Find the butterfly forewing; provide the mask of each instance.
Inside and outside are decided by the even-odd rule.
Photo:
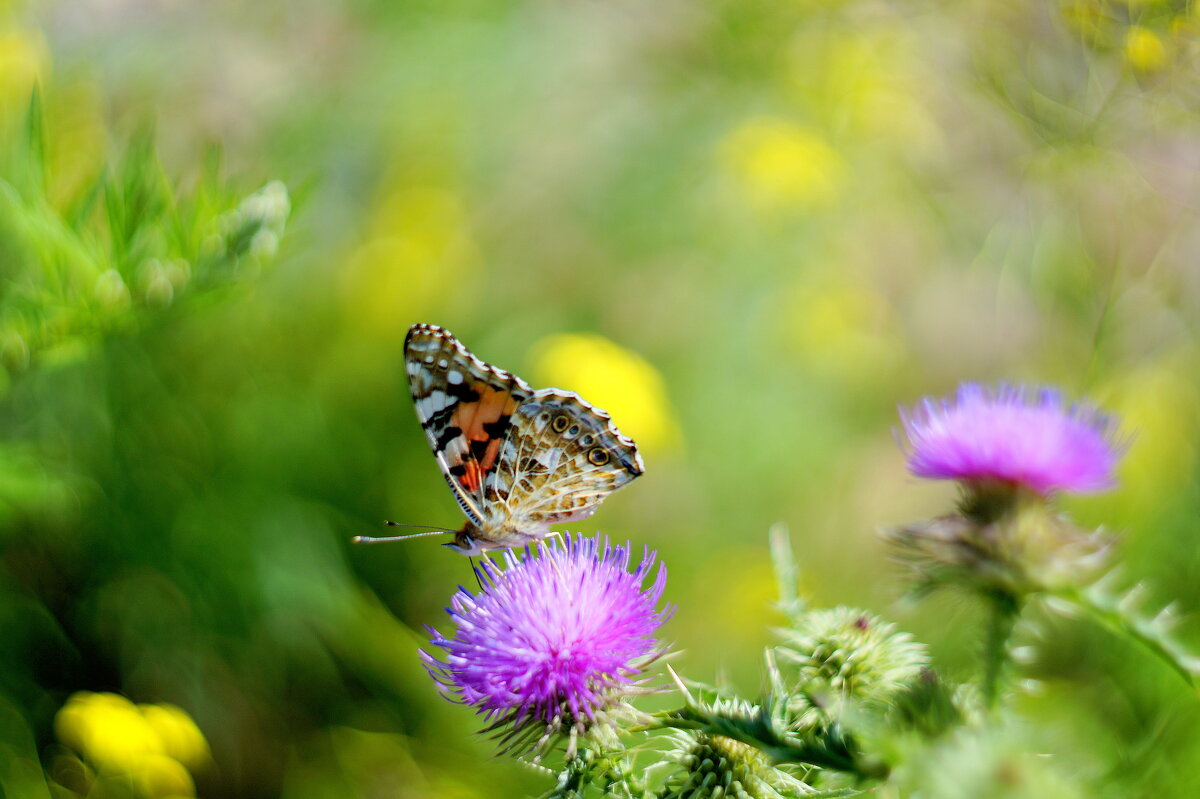
[[[479,525],[488,514],[484,485],[488,473],[493,470],[515,411],[533,393],[528,384],[514,375],[486,364],[472,354],[449,332],[436,326],[419,324],[412,327],[406,340],[406,365],[418,418],[436,458],[459,503],[472,521]]]

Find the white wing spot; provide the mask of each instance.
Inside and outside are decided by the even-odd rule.
[[[423,359],[423,361],[427,364],[432,364],[434,361],[434,357],[431,355],[426,355]]]
[[[455,400],[445,393],[438,390],[434,390],[426,397],[418,401],[422,408],[426,412],[427,417],[454,404]]]
[[[447,375],[447,382],[453,385],[461,384],[463,381],[463,376],[461,372],[457,370],[450,370]]]
[[[443,369],[448,367],[448,361],[444,358],[438,360],[438,367]]]

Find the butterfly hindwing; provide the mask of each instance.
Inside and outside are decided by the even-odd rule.
[[[503,510],[517,526],[530,532],[547,530],[551,524],[574,521],[590,516],[606,496],[640,475],[644,468],[634,442],[619,432],[606,412],[596,408],[573,393],[551,388],[536,392],[517,409],[497,467],[489,476],[489,496],[504,497]]]
[[[406,365],[418,418],[435,456],[460,505],[471,521],[479,525],[488,514],[484,485],[489,474],[494,469],[516,411],[533,393],[529,385],[516,376],[487,364],[472,354],[448,331],[432,325],[418,324],[410,329],[405,346]]]

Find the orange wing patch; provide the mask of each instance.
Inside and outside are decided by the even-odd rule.
[[[478,493],[487,474],[494,468],[512,416],[519,404],[509,391],[483,382],[471,382],[464,393],[469,393],[472,399],[458,403],[450,422],[450,427],[458,429],[464,442],[458,451],[460,462],[451,464],[449,471],[463,489],[473,494]]]
[[[483,471],[477,461],[470,461],[464,464],[465,471],[463,475],[457,478],[460,485],[467,491],[473,494],[477,493],[482,483]]]

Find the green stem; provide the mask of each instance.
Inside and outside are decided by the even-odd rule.
[[[987,595],[989,607],[985,634],[982,691],[985,708],[989,711],[995,710],[1004,688],[1004,681],[1011,664],[1010,638],[1021,609],[1021,603],[1015,595],[1007,591],[995,590]]]

